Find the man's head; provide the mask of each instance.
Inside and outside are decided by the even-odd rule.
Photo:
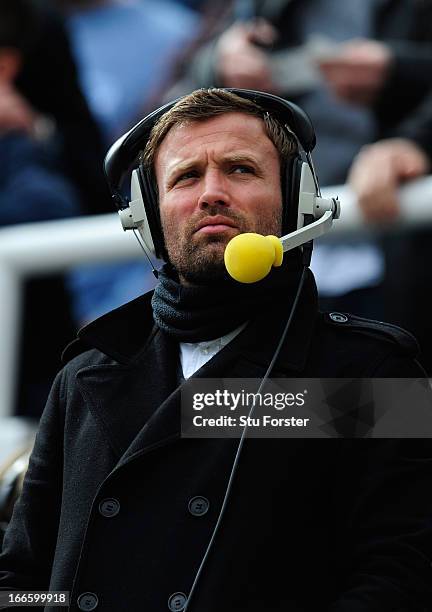
[[[291,133],[255,103],[225,90],[198,90],[183,98],[158,120],[152,130],[146,147],[141,157],[143,163],[153,174],[159,197],[160,216],[169,259],[178,272],[182,281],[195,284],[207,283],[225,276],[223,256],[227,242],[237,234],[250,231],[259,233],[280,235],[282,222],[281,168],[297,151],[297,141]]]

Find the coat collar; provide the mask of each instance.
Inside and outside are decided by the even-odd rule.
[[[76,355],[88,349],[95,348],[122,365],[131,366],[145,354],[148,344],[152,342],[158,330],[154,323],[151,302],[153,292],[150,292],[110,312],[84,327],[78,333],[77,339],[68,345],[63,353],[63,361],[66,362]],[[244,329],[246,333],[242,333],[227,346],[235,351],[240,350],[244,356],[259,364],[267,362],[275,348],[269,340],[274,337],[275,342],[282,332],[290,313],[290,305],[294,297],[281,295],[279,300],[269,312],[263,312]],[[312,272],[308,270],[308,275],[279,361],[286,367],[299,371],[304,367],[308,352],[317,312],[317,290]]]
[[[178,344],[154,326],[151,308],[151,294],[147,294],[108,314],[81,330],[77,341],[67,349],[66,358],[87,348],[96,348],[115,361],[83,367],[77,374],[77,380],[87,406],[106,437],[119,462],[118,467],[136,457],[180,438],[180,410],[182,386],[178,378],[179,360]],[[263,378],[276,349],[290,313],[291,296],[281,296],[270,312],[265,312],[247,325],[245,329],[196,373],[197,378]],[[305,367],[317,317],[317,295],[313,275],[309,272],[290,328],[273,372],[273,377],[298,375]]]
[[[93,348],[97,349],[120,364],[128,365],[139,357],[153,337],[156,331],[151,308],[151,300],[153,292],[149,292],[106,314],[87,325],[79,331],[76,339],[67,346],[62,355],[62,361],[66,362],[86,350]]]

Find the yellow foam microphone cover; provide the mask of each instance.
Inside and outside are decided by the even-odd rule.
[[[231,277],[240,282],[245,283],[252,283],[263,279],[270,271],[273,266],[277,267],[282,264],[283,256],[283,250],[281,241],[277,237],[272,235],[266,236],[254,233],[244,233],[236,236],[227,244],[224,255],[225,265],[227,270]]]

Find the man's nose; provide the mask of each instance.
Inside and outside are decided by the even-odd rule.
[[[203,183],[203,190],[199,198],[198,205],[201,209],[203,209],[214,206],[229,206],[229,195],[226,188],[226,184],[224,176],[220,172],[214,171],[216,172],[210,172],[205,175]]]

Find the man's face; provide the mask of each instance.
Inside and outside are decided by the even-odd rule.
[[[281,235],[282,203],[280,180],[280,165],[278,151],[265,132],[264,121],[250,115],[232,112],[200,122],[190,122],[172,127],[158,149],[155,161],[155,169],[159,193],[160,214],[165,241],[170,261],[179,274],[181,282],[188,284],[209,284],[226,276],[223,258],[226,245],[237,234],[248,232]]]

